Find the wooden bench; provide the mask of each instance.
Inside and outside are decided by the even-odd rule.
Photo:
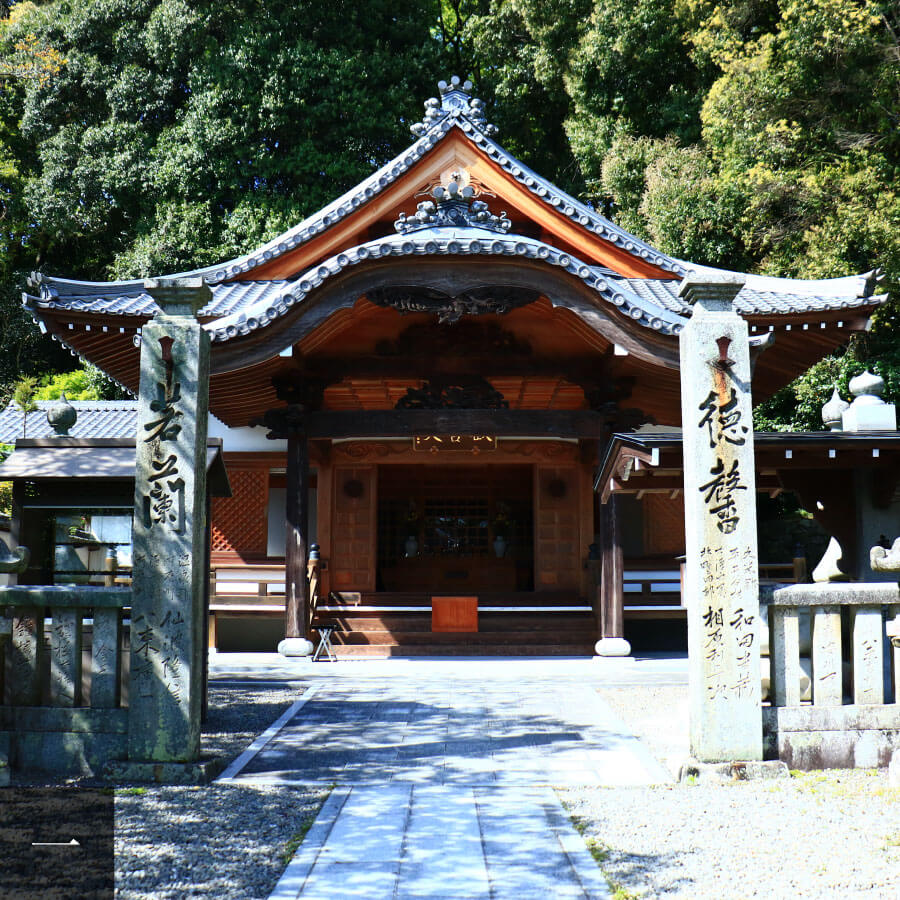
[[[679,618],[686,615],[686,608],[683,604],[683,565],[679,568],[667,568],[662,562],[642,565],[640,561],[626,562],[623,577],[623,602],[625,617],[630,618]],[[772,583],[800,583],[806,581],[806,561],[800,557],[788,563],[759,563],[759,579],[761,584]]]
[[[626,618],[678,618],[686,615],[686,610],[682,603],[682,573],[680,568],[673,566],[665,560],[642,561],[638,560],[625,560],[623,576],[623,607]]]
[[[226,563],[211,565],[209,575],[209,648],[213,651],[217,650],[218,632],[218,619],[220,615],[242,616],[247,615],[273,617],[285,615],[285,568],[283,564],[252,564]],[[247,590],[240,590],[246,586]]]

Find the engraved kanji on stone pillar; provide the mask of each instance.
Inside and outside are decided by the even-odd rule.
[[[198,759],[202,681],[204,551],[206,522],[206,460],[210,339],[194,316],[211,297],[210,288],[199,278],[148,280],[144,285],[162,311],[142,328],[133,537],[133,594],[129,704],[129,758],[136,761],[186,762]]]
[[[744,282],[739,276],[707,274],[687,276],[679,292],[693,307],[693,315],[680,336],[680,354],[686,534],[686,602],[688,614],[691,756],[704,763],[762,759],[761,689],[759,659],[759,613],[755,481],[750,381],[751,375],[747,325],[731,305]]]

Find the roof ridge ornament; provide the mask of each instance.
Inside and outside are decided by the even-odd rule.
[[[450,115],[465,115],[480,131],[489,136],[496,134],[498,130],[494,125],[487,122],[484,102],[470,95],[474,85],[469,81],[462,82],[459,76],[453,75],[449,83],[443,80],[438,82],[441,99],[433,97],[425,101],[425,114],[422,121],[411,126],[410,131],[418,138],[424,136],[430,129]]]
[[[486,202],[474,199],[475,191],[469,184],[461,188],[457,181],[450,181],[447,186],[436,186],[432,192],[435,200],[427,200],[417,204],[417,212],[408,218],[402,211],[394,224],[395,229],[400,235],[428,228],[441,227],[478,228],[500,233],[508,233],[512,224],[503,210],[499,216],[491,213]]]

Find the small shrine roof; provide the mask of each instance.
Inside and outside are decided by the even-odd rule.
[[[754,450],[761,489],[769,490],[773,471],[787,468],[835,470],[841,469],[876,468],[895,470],[900,452],[900,430],[888,431],[851,432],[841,431],[789,432],[755,431],[754,436]],[[612,492],[642,493],[664,483],[664,479],[674,473],[680,474],[683,468],[683,429],[671,426],[646,424],[631,432],[612,434],[594,481],[595,491],[601,492],[603,503]],[[666,490],[680,489],[680,484],[676,487],[666,482]]]
[[[137,428],[137,401],[68,401],[77,413],[77,420],[70,430],[73,438],[133,438]],[[0,443],[13,444],[23,435],[23,413],[14,403],[10,403],[0,414]],[[27,438],[52,438],[56,434],[47,419],[47,409],[58,401],[39,401],[37,410],[27,414],[25,433]]]
[[[133,435],[129,438],[91,438],[63,437],[18,439],[14,451],[0,466],[0,480],[30,480],[57,483],[64,492],[73,478],[93,483],[114,482],[133,482],[135,477],[135,447],[136,439]],[[206,458],[208,491],[211,497],[231,497],[232,493],[223,457],[221,439],[212,438],[208,442]]]

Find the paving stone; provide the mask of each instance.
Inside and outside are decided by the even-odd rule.
[[[328,862],[324,860],[316,865],[299,896],[306,900],[349,900],[349,898],[391,898],[395,896],[394,892],[398,877],[399,862]]]

